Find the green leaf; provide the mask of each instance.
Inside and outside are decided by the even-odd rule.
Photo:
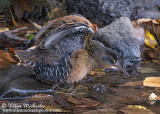
[[[32,39],[35,35],[34,34],[30,34],[27,38],[28,40],[32,40]]]

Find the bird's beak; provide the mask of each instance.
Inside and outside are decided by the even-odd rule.
[[[122,67],[117,61],[114,65],[114,66],[123,72],[129,77],[129,75]]]

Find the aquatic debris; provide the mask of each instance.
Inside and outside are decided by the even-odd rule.
[[[152,87],[160,87],[160,77],[146,77],[144,81],[143,79],[143,86]]]
[[[131,81],[133,82],[128,82],[120,86],[127,86],[125,87],[132,86],[142,86],[142,81]]]
[[[145,106],[135,105],[129,105],[125,107],[124,107],[118,111],[118,113],[129,114],[156,114],[154,113],[150,110],[144,107]]]
[[[151,93],[149,96],[149,100],[156,100],[157,96],[155,93]]]
[[[149,30],[146,29],[146,30],[145,34],[146,32],[145,39],[145,44],[150,47],[154,49],[155,49],[155,48],[158,44],[154,37],[149,31]]]
[[[0,61],[1,65],[0,63],[0,68],[6,68],[10,66],[18,63],[18,62],[15,58],[13,54],[8,52],[9,51],[4,50],[0,50]]]
[[[81,98],[71,97],[71,96],[67,98],[68,102],[70,102],[76,105],[75,106],[75,107],[79,107],[83,108],[88,107],[92,107],[96,106],[100,104],[100,102],[98,102],[98,101],[87,98]]]

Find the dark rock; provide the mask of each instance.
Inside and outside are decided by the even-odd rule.
[[[115,20],[115,19],[120,17],[123,16],[129,17],[130,19],[145,18],[160,18],[160,13],[159,8],[160,4],[160,0],[66,0],[66,2],[67,12],[72,13],[79,13],[94,22],[104,25],[108,24]]]
[[[122,66],[128,70],[134,68],[138,69],[140,66],[141,53],[140,49],[140,45],[139,41],[136,37],[136,34],[129,18],[125,17],[122,17],[113,22],[109,25],[104,27],[104,28],[99,29],[99,30],[95,35],[93,39],[97,40],[101,42],[107,47],[109,47],[113,49],[117,52],[118,57],[118,61]]]
[[[1,89],[0,95],[0,99],[11,98],[22,98],[27,97],[31,95],[33,95],[37,93],[51,93],[53,92],[52,87],[52,85],[47,84],[37,80],[35,74],[34,76],[34,71],[30,68],[29,67],[19,66],[15,65],[15,66],[8,67],[7,69],[0,69],[0,91]]]

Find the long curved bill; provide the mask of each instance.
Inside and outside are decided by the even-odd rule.
[[[114,66],[123,72],[129,77],[129,75],[122,67],[117,61],[114,65]]]

